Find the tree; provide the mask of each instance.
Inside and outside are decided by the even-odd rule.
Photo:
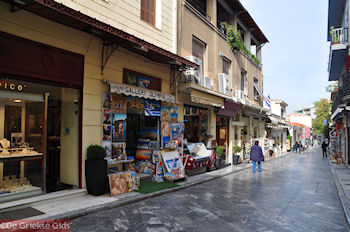
[[[322,133],[327,137],[328,137],[329,131],[329,124],[331,116],[330,112],[331,106],[331,104],[328,99],[323,98],[313,104],[315,105],[315,111],[316,117],[312,122],[313,132],[318,135]],[[327,121],[326,125],[323,124],[323,120],[327,120]]]

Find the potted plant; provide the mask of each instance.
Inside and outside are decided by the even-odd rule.
[[[104,159],[106,155],[106,149],[99,145],[90,145],[87,149],[87,158],[85,161],[85,173],[87,189],[88,193],[96,196],[104,194],[106,191],[106,187],[108,183],[107,174],[107,160]]]
[[[339,44],[340,42],[339,34],[336,34],[334,30],[334,26],[331,26],[330,28],[330,32],[332,44]]]
[[[238,155],[242,150],[243,149],[239,146],[237,145],[233,147],[234,154],[233,155],[233,164],[236,165],[239,163],[240,156]]]
[[[225,151],[225,147],[221,146],[217,146],[216,149],[216,156],[215,165],[217,169],[221,168],[223,164],[223,159]]]

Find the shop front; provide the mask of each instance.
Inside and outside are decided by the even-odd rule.
[[[0,202],[8,201],[40,194],[62,190],[80,186],[81,180],[79,173],[81,154],[81,89],[83,77],[83,57],[79,55],[4,33],[0,33],[0,47],[5,49],[0,65],[0,194]]]

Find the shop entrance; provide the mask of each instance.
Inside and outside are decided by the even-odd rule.
[[[0,90],[0,184],[2,188],[8,183],[12,183],[14,179],[23,187],[18,190],[10,186],[9,194],[18,193],[26,192],[24,196],[29,196],[27,190],[31,191],[33,188],[35,194],[47,193],[66,189],[78,186],[79,178],[78,168],[79,160],[79,90],[77,89],[56,87],[28,82],[19,82],[24,89],[20,91],[6,91]],[[13,85],[18,85],[19,81],[6,80],[1,83],[9,83]],[[0,194],[0,202],[3,195]]]
[[[224,150],[224,154],[223,160],[225,160],[227,161],[228,144],[229,122],[229,118],[227,117],[221,117],[217,116],[216,119],[216,137],[217,145],[223,148]]]

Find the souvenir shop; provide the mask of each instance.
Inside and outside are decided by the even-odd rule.
[[[135,171],[152,175],[156,174],[156,167],[159,166],[158,171],[163,174],[161,161],[165,159],[165,151],[173,151],[172,156],[179,157],[182,152],[184,124],[178,120],[178,111],[179,107],[175,104],[175,96],[161,92],[161,79],[133,71],[125,69],[123,76],[123,83],[108,82],[110,91],[103,94],[102,105],[102,125],[102,146],[106,149],[109,171],[116,174],[110,174],[110,180],[117,175],[125,175],[121,172],[127,169],[132,173]],[[185,177],[180,172],[175,178]],[[129,188],[126,192],[134,190]],[[115,185],[110,182],[110,186]]]
[[[62,50],[0,32],[0,44],[13,48],[6,52],[0,66],[0,202],[8,201],[71,188],[80,184],[79,167],[80,150],[81,110],[81,95],[83,58],[79,55],[70,53]],[[55,62],[55,72],[51,71]],[[54,82],[57,78],[61,82]],[[24,59],[27,62],[19,62]],[[68,72],[67,65],[70,67]]]

